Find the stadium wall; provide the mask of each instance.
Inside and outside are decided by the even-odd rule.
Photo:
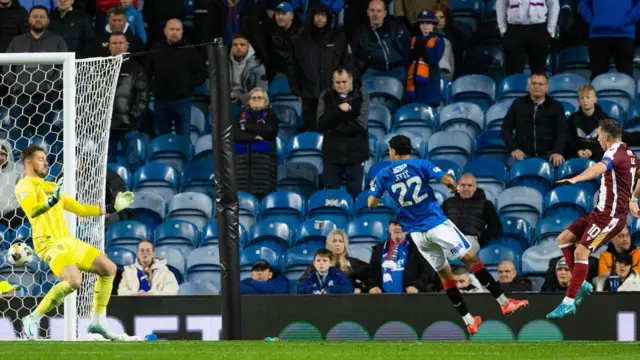
[[[467,339],[462,322],[443,294],[425,294],[419,295],[339,296],[242,296],[242,338],[262,340],[266,337],[279,337],[283,340],[460,340]],[[484,322],[474,340],[587,340],[636,341],[639,318],[636,313],[640,310],[640,293],[624,294],[598,294],[588,297],[579,308],[577,315],[558,322],[544,320],[545,315],[563,299],[561,294],[520,294],[515,297],[530,299],[531,306],[523,311],[508,317],[502,316],[494,299],[488,295],[476,294],[465,296],[472,314],[483,316]],[[206,296],[182,297],[113,297],[109,305],[108,312],[111,329],[141,336],[154,332],[162,339],[175,340],[219,340],[222,326],[221,315],[222,299],[218,296]],[[14,298],[8,301],[0,300],[0,340],[16,339],[19,335],[19,322],[15,319],[27,314],[17,313],[13,309],[28,309],[35,305],[34,298]],[[63,320],[58,318],[41,324],[49,333],[51,338],[63,339]]]

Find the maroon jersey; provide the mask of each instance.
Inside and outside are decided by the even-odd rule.
[[[636,169],[636,157],[633,152],[625,144],[617,143],[605,152],[602,161],[607,167],[607,171],[602,176],[599,196],[595,211],[600,214],[614,218],[622,219],[626,220],[629,209],[629,203],[632,192],[632,187],[634,182]]]

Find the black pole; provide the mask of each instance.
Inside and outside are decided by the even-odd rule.
[[[228,52],[221,38],[217,38],[214,45],[207,46],[210,80],[210,98],[212,134],[212,144],[215,174],[216,208],[219,236],[219,255],[221,267],[222,315],[222,340],[241,340],[240,268],[239,263],[239,234],[238,199],[235,179],[234,158],[234,147],[230,109],[230,96],[231,92],[229,75]]]

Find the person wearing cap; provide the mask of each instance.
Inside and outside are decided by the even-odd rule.
[[[416,21],[417,30],[414,37],[411,40],[411,46],[410,65],[408,69],[408,74],[406,86],[406,96],[412,102],[419,102],[430,106],[435,109],[440,105],[440,62],[444,54],[446,45],[443,37],[434,30],[438,22],[433,11],[423,10],[419,14]]]
[[[600,254],[598,264],[598,275],[603,275],[611,273],[613,267],[618,254],[625,253],[623,252],[629,253],[632,259],[632,268],[638,273],[640,273],[640,249],[631,241],[631,237],[628,229],[625,227],[617,236],[613,238],[608,246],[606,251]]]
[[[547,269],[544,276],[545,280],[543,286],[549,289],[555,289],[559,288],[558,280],[557,275],[557,264],[562,260],[564,260],[564,256],[558,256],[550,259]],[[587,276],[586,281],[592,284],[594,279],[598,274],[598,259],[593,256],[589,256],[589,268]],[[566,266],[566,260],[564,264],[559,266]],[[551,291],[556,291],[554,290],[548,290]]]
[[[240,288],[241,294],[259,294],[263,295],[268,294],[285,294],[289,292],[289,283],[288,279],[281,275],[273,272],[270,263],[262,258],[253,263],[251,271],[251,277],[243,279],[240,284]]]
[[[593,281],[596,291],[601,292],[607,292],[640,291],[640,275],[632,268],[633,260],[632,256],[627,252],[619,253],[615,262],[615,266],[612,270],[611,275],[607,274],[596,277]],[[617,289],[613,288],[611,279],[617,276]]]
[[[541,292],[566,292],[568,286],[571,279],[571,272],[568,267],[565,259],[563,257],[558,260],[555,266],[555,278],[547,279],[545,281],[541,288]]]
[[[153,243],[147,240],[142,240],[138,245],[136,262],[134,264],[125,266],[122,274],[122,278],[118,287],[118,296],[158,296],[177,295],[179,288],[178,282],[174,274],[167,266],[167,260],[156,258]]]
[[[295,15],[292,5],[287,2],[282,2],[275,7],[272,24],[269,37],[269,61],[267,64],[267,73],[269,80],[280,74],[288,75],[290,67],[292,66],[293,48],[293,37],[301,33],[304,28],[298,16]]]
[[[370,294],[391,293],[407,293],[412,294],[422,292],[433,292],[438,290],[439,284],[435,279],[436,273],[421,255],[414,242],[410,240],[404,232],[397,218],[393,216],[389,221],[389,228],[390,238],[384,242],[374,246],[369,264],[370,268],[370,274],[367,281],[367,285]]]

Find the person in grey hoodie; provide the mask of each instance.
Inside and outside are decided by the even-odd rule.
[[[257,87],[266,90],[268,89],[268,85],[265,67],[256,56],[254,50],[249,41],[244,35],[237,34],[233,36],[231,52],[229,57],[230,61],[231,97],[233,104],[241,106],[246,105],[249,99],[248,95],[251,90]]]
[[[24,176],[24,169],[21,164],[15,162],[10,141],[2,140],[0,142],[0,211],[1,215],[0,219],[0,223],[8,227],[17,228],[23,221],[25,215],[20,206],[15,196],[15,185]]]

